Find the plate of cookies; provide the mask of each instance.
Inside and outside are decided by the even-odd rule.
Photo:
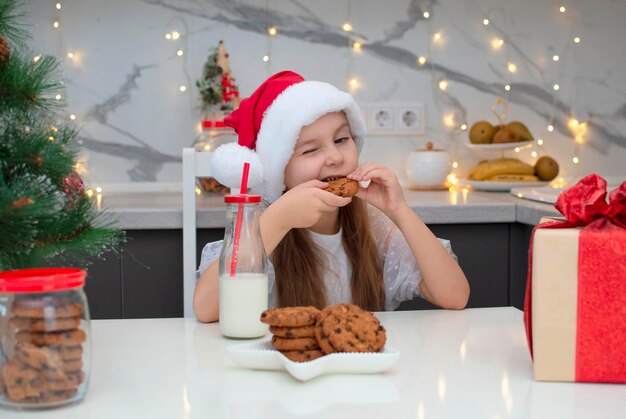
[[[386,346],[386,330],[372,313],[352,304],[339,304],[328,307],[321,311],[314,307],[289,307],[269,309],[262,313],[261,320],[270,325],[271,339],[238,345],[229,346],[226,350],[230,358],[237,364],[246,368],[261,370],[284,370],[300,381],[306,381],[325,374],[367,374],[384,372],[392,367],[399,359],[399,352]]]

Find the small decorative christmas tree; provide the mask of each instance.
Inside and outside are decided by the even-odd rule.
[[[204,120],[220,120],[231,111],[237,107],[239,103],[239,92],[232,73],[228,59],[229,55],[226,51],[223,41],[219,41],[218,47],[212,50],[203,68],[202,77],[197,80],[196,84],[199,89],[201,104],[201,108]]]
[[[78,131],[68,123],[57,124],[63,105],[61,98],[62,84],[58,78],[59,60],[50,56],[35,58],[25,45],[29,35],[18,22],[24,15],[18,8],[17,0],[0,0],[0,270],[45,266],[51,263],[81,263],[89,256],[97,256],[124,240],[123,232],[97,224],[99,213],[90,199],[85,195],[83,181],[74,169],[79,149],[76,139]]]

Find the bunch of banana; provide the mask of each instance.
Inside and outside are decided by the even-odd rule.
[[[482,162],[472,169],[468,175],[468,179],[480,181],[497,181],[506,182],[529,181],[536,181],[540,180],[535,175],[535,169],[532,165],[525,163],[518,159],[514,158],[501,158]]]

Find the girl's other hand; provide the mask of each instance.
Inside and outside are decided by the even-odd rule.
[[[397,211],[407,205],[406,203],[403,192],[396,175],[393,171],[378,163],[372,162],[365,162],[357,167],[354,172],[346,176],[350,179],[357,181],[371,181],[368,188],[363,188],[358,192],[356,196],[370,203],[382,211],[389,216],[393,215]]]
[[[340,207],[347,205],[351,202],[351,198],[340,197],[332,194],[324,190],[329,184],[315,179],[303,183],[286,192],[271,205],[277,210],[280,210],[284,217],[285,228],[308,228],[314,225],[320,220],[324,213],[335,211]]]

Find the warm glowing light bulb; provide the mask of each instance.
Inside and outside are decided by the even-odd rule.
[[[358,51],[360,51],[362,46],[361,42],[355,41],[352,46],[353,50]]]
[[[87,189],[86,191],[86,195],[90,198],[92,198],[92,197],[94,193],[95,192],[91,189]]]
[[[102,193],[102,189],[99,185],[97,188],[96,186],[96,193]]]
[[[490,22],[489,19],[485,18],[484,20],[483,18],[483,25],[485,26],[489,25]]]
[[[566,8],[563,6],[560,6],[559,10],[562,14],[563,13],[566,11]]]
[[[188,88],[184,85],[181,85],[179,88],[179,89],[181,92],[185,92],[187,89]]]
[[[351,89],[356,89],[360,86],[358,80],[355,78],[353,78],[349,80],[349,85]]]
[[[544,142],[542,139],[538,139],[537,142],[538,145],[543,145],[543,141]]]
[[[56,8],[57,10],[61,10],[62,6],[61,3],[57,2],[56,4]]]
[[[182,50],[178,50],[177,52],[177,56],[182,56],[184,55],[184,51]]]
[[[439,89],[443,91],[445,91],[446,90],[448,86],[448,82],[444,80],[441,80],[438,84]]]
[[[262,59],[264,62],[268,62],[270,58],[268,55],[264,55]]]
[[[521,149],[519,148],[521,147],[515,147],[514,151],[517,153],[519,153]]]
[[[507,83],[504,87],[506,91],[510,91],[511,90],[511,86],[508,84]]]
[[[452,167],[456,169],[456,167],[457,169],[459,165],[457,161],[455,161],[452,163]]]
[[[547,129],[548,129],[549,132],[552,132],[554,129],[553,125],[548,125]]]
[[[433,40],[436,42],[440,41],[442,36],[440,32],[438,32],[433,35]]]
[[[74,54],[72,52],[68,52],[70,53],[67,53],[67,57],[71,59],[74,58]]]
[[[197,195],[201,195],[201,190],[200,188],[196,186],[195,189],[196,196]]]
[[[41,55],[36,55],[33,59],[33,61],[36,63],[37,62],[41,59]]]
[[[171,36],[173,40],[175,40],[179,39],[181,35],[180,34],[180,33],[176,31],[172,31]]]
[[[531,155],[533,158],[537,157],[537,153],[536,151],[532,151],[531,154]]]
[[[427,60],[425,56],[419,56],[417,61],[420,65],[424,65],[425,64]]]
[[[554,84],[553,87],[554,90],[557,91],[561,88],[560,87],[559,84]]]
[[[508,67],[508,71],[512,73],[516,73],[517,69],[517,67],[514,63],[510,62],[509,62],[507,66]]]
[[[76,119],[76,115],[74,114],[70,114],[70,116],[69,116],[71,120],[75,120]]]
[[[578,164],[580,161],[578,157],[573,157],[573,159],[572,160],[574,164]]]
[[[574,43],[578,43],[577,44],[581,42],[581,38],[579,37],[574,37],[573,39]]]
[[[54,21],[53,26],[55,29],[58,28],[59,28],[60,24],[58,21]]]
[[[352,27],[351,23],[347,22],[343,24],[342,28],[345,32],[349,32],[352,31],[353,27]]]
[[[54,137],[52,136],[50,136],[48,137],[49,141],[54,141]]]
[[[268,34],[271,36],[275,36],[277,33],[277,28],[275,27],[272,27],[268,28]]]
[[[465,123],[461,125],[460,128],[460,129],[464,131],[465,130],[467,129],[467,125]]]
[[[573,118],[572,118],[568,120],[568,125],[571,129],[575,129],[579,126],[579,122],[577,119]]]
[[[428,19],[430,17],[430,13],[426,11],[423,13],[423,17],[426,19]]]
[[[552,57],[553,61],[557,62],[558,61],[559,61],[560,58],[559,55],[555,55]]]
[[[445,114],[443,121],[445,126],[448,127],[455,127],[454,114],[450,113],[446,115]]]
[[[166,33],[165,36],[166,39],[168,40],[172,39],[172,37],[171,33]]]
[[[57,94],[55,97],[56,100],[59,100],[63,97],[59,94]]]
[[[493,49],[500,49],[504,44],[504,40],[497,38],[492,40],[492,45]]]

